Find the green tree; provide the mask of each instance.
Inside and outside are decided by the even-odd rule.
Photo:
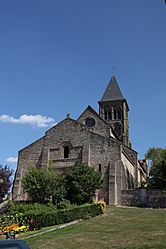
[[[0,165],[0,203],[2,202],[4,197],[8,194],[8,192],[10,189],[12,183],[11,178],[13,174],[13,170],[11,169],[10,168],[10,167],[6,165],[4,166]]]
[[[150,159],[150,167],[149,176],[148,185],[153,188],[163,189],[166,190],[166,149],[158,148],[150,148],[147,152],[145,156],[149,161]]]
[[[56,171],[51,167],[45,168],[40,168],[33,166],[31,166],[27,171],[24,176],[22,181],[24,190],[29,194],[32,199],[33,202],[44,203],[48,202],[52,199],[52,202],[57,204],[57,202],[59,202],[64,198],[65,192],[63,184],[63,180],[62,176],[58,175]]]
[[[77,165],[73,167],[66,173],[64,178],[65,182],[66,190],[67,192],[66,197],[71,203],[75,203],[79,205],[82,204],[86,203],[91,202],[96,190],[100,188],[102,183],[101,176],[100,172],[96,171],[92,167],[85,165]]]

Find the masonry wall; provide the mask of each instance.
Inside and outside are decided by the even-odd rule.
[[[21,184],[21,180],[27,169],[31,165],[35,165],[38,167],[47,167],[50,162],[53,167],[64,172],[74,165],[79,163],[83,164],[87,164],[93,167],[97,170],[99,170],[99,164],[100,166],[103,179],[103,188],[99,192],[99,198],[103,199],[109,204],[109,167],[110,163],[115,169],[115,161],[120,158],[120,147],[118,142],[114,139],[104,137],[95,133],[85,126],[69,118],[67,118],[54,127],[47,131],[44,137],[38,140],[32,144],[26,147],[19,152],[19,157],[15,180],[14,179],[13,196],[14,200],[24,200],[28,197],[23,192]],[[70,149],[70,153],[68,158],[64,158],[64,147],[66,144]],[[110,194],[113,194],[112,189]]]
[[[96,130],[90,129],[84,125],[78,123],[70,119],[67,119],[58,125],[47,132],[45,137],[44,144],[44,149],[49,148],[50,152],[49,157],[54,167],[60,169],[65,170],[65,168],[71,167],[75,164],[79,163],[86,164],[93,167],[98,171],[100,166],[103,179],[103,186],[98,193],[98,198],[103,199],[109,204],[110,198],[114,203],[114,194],[115,190],[109,188],[110,184],[109,176],[110,172],[109,168],[110,164],[115,171],[115,162],[120,159],[120,143],[118,143],[116,139],[100,135],[101,134],[96,133]],[[64,143],[71,144],[71,150],[70,157],[64,160],[63,153],[63,147]],[[100,119],[98,124],[98,130],[105,130],[105,124],[103,128],[103,122],[100,123]],[[114,171],[112,175],[115,175]],[[87,114],[88,116],[91,114]]]
[[[130,190],[122,190],[122,206],[136,206],[141,207],[158,208],[166,208],[166,192],[157,189],[141,188],[136,188],[138,189]]]
[[[60,171],[64,172],[76,164],[86,164],[95,168],[97,171],[100,170],[103,178],[103,186],[98,192],[98,199],[104,199],[108,204],[113,205],[121,203],[121,190],[126,184],[124,182],[126,177],[125,170],[128,166],[128,160],[126,164],[125,155],[122,161],[121,159],[122,143],[116,139],[111,137],[108,135],[109,129],[106,128],[107,124],[100,122],[102,120],[97,121],[98,131],[107,130],[105,136],[97,133],[96,131],[72,119],[68,118],[53,127],[45,133],[45,136],[23,149],[19,153],[18,165],[14,182],[13,193],[13,198],[18,201],[27,199],[26,193],[24,194],[21,184],[21,180],[27,169],[30,165],[35,165],[38,167],[47,167],[50,162],[53,167]],[[65,159],[64,154],[64,146],[68,146],[70,150],[69,156]]]
[[[39,162],[42,154],[43,144],[43,138],[40,139],[28,146],[23,149],[24,150],[19,151],[17,168],[13,185],[13,199],[16,200],[21,200],[25,198],[26,198],[26,194],[23,193],[21,181],[23,176],[30,165],[38,165]]]
[[[134,165],[133,164],[122,152],[121,154],[121,159],[123,163],[125,172],[126,172],[126,177],[125,177],[128,182],[126,185],[122,186],[122,189],[133,188],[134,188],[135,171],[136,166]],[[128,186],[129,185],[131,186]]]
[[[104,199],[108,205],[110,202],[114,203],[115,199],[115,187],[114,183],[115,175],[115,164],[120,158],[120,146],[118,142],[115,139],[111,138],[105,138],[99,135],[92,133],[91,132],[90,139],[90,143],[89,147],[90,151],[90,158],[89,165],[93,166],[98,171],[100,166],[103,179],[103,185],[98,195],[99,199]]]
[[[93,112],[90,108],[88,109],[79,117],[78,122],[84,124],[85,126],[85,122],[86,118],[90,117],[95,119],[95,123],[96,123],[94,127],[90,128],[93,132],[102,136],[109,138],[111,134],[113,136],[111,129],[108,124],[105,123],[98,115],[97,113],[97,116],[95,112],[94,114]]]

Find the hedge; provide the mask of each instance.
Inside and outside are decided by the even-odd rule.
[[[6,209],[6,214],[10,214],[15,215],[20,213],[24,213],[33,211],[34,212],[39,210],[43,212],[46,210],[50,212],[52,211],[56,211],[57,209],[53,204],[49,204],[45,205],[47,204],[30,203],[25,203],[27,202],[21,203],[16,203],[14,204],[13,202],[9,202],[9,205],[7,211]]]
[[[93,204],[87,204],[79,206],[78,206],[68,209],[59,210],[50,212],[50,210],[48,211],[43,210],[45,211],[40,210],[38,211],[34,210],[27,212],[26,212],[19,217],[20,221],[23,220],[27,222],[32,230],[34,229],[38,229],[42,227],[52,226],[64,223],[70,222],[77,219],[86,219],[92,217],[94,217],[103,213],[103,208],[101,204],[99,203],[95,203]]]

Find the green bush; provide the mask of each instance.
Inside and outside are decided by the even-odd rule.
[[[30,203],[17,203],[15,204],[11,202],[9,205],[7,210],[6,211],[7,214],[18,214],[27,212],[32,211],[56,211],[56,206],[51,203],[44,205],[46,204]]]
[[[69,200],[65,199],[61,201],[57,204],[57,209],[67,209],[77,206],[76,204],[71,204]]]
[[[86,219],[92,217],[94,217],[103,213],[103,211],[102,207],[100,203],[96,203],[94,204],[86,204],[81,206],[77,206],[69,209],[58,210],[56,211],[38,210],[34,210],[26,212],[18,217],[21,219],[26,220],[32,230],[37,229],[44,227],[56,225],[64,223],[70,222],[77,219]]]
[[[91,203],[95,194],[96,190],[101,188],[102,182],[101,174],[100,172],[95,170],[94,168],[87,165],[80,164],[82,165],[76,165],[74,166],[65,174],[64,179],[66,194],[65,198],[69,200],[70,200],[71,203],[76,203],[77,205],[81,205],[87,203]]]
[[[52,198],[52,202],[55,204],[59,203],[60,201],[64,199],[65,193],[66,192],[64,187],[63,180],[63,176],[59,174],[59,172],[54,169],[50,164],[47,169],[44,167],[39,168],[35,166],[30,166],[23,177],[22,181],[23,189],[28,193],[31,198],[33,202],[41,203],[43,204],[48,203]]]

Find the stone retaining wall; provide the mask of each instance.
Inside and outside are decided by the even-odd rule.
[[[122,206],[135,206],[142,207],[159,208],[166,208],[166,192],[162,191],[158,189],[140,188],[136,188],[138,189],[128,190],[123,190],[122,193]]]

